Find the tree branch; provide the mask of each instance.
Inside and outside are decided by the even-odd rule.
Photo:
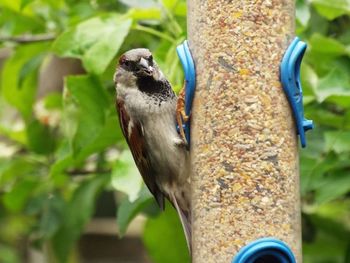
[[[107,169],[103,170],[102,169],[100,170],[73,170],[66,172],[70,175],[82,175],[99,174],[103,174],[110,173],[111,171],[111,169]]]
[[[53,40],[57,37],[55,35],[51,34],[40,34],[36,35],[31,35],[13,36],[0,36],[0,42],[4,42],[8,41],[9,42],[13,42],[23,44],[30,43],[48,41]]]

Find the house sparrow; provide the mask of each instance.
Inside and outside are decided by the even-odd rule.
[[[117,93],[116,104],[121,128],[132,153],[133,157],[146,185],[154,196],[161,209],[164,209],[164,197],[170,201],[178,212],[185,234],[189,250],[191,239],[191,219],[189,169],[189,154],[184,137],[178,134],[176,126],[178,99],[167,80],[154,60],[151,53],[148,49],[139,48],[128,51],[120,57],[114,78]]]

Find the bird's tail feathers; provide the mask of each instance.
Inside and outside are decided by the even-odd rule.
[[[175,197],[173,193],[171,196],[175,209],[177,210],[182,226],[184,231],[187,244],[190,253],[191,255],[191,245],[192,241],[191,228],[191,220],[190,211],[187,213],[182,210],[179,206]]]

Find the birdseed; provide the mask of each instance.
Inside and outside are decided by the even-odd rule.
[[[188,14],[189,44],[196,63],[197,79],[197,86],[192,115],[192,143],[191,147],[192,169],[192,186],[193,263],[229,263],[242,247],[257,239],[265,237],[275,237],[287,243],[293,251],[298,263],[302,263],[301,254],[301,240],[298,149],[296,133],[290,107],[282,89],[279,79],[279,66],[285,51],[294,37],[294,0],[245,0],[241,1],[223,0],[188,0]]]

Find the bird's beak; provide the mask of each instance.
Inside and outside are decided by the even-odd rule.
[[[147,60],[143,58],[141,58],[139,63],[140,67],[141,70],[148,75],[153,75],[154,69],[152,66],[150,66]]]

